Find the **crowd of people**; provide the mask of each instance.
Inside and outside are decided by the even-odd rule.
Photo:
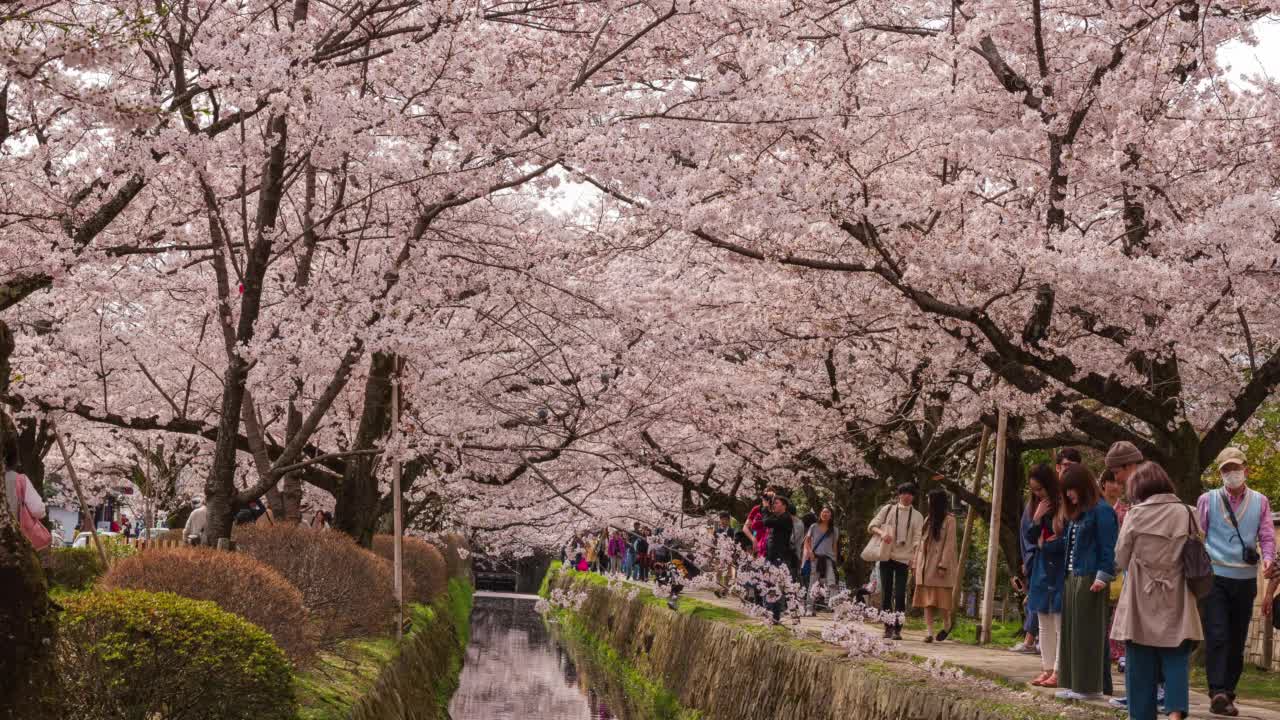
[[[1131,719],[1153,720],[1162,712],[1177,720],[1188,717],[1191,651],[1202,643],[1211,713],[1229,717],[1240,714],[1235,704],[1261,572],[1269,580],[1261,606],[1269,620],[1279,583],[1271,508],[1266,496],[1248,487],[1248,459],[1238,447],[1224,450],[1213,465],[1223,484],[1202,494],[1194,507],[1182,503],[1166,471],[1129,442],[1118,442],[1104,455],[1104,471],[1096,477],[1075,448],[1059,450],[1052,464],[1034,465],[1028,474],[1028,496],[1019,529],[1025,580],[1014,579],[1026,596],[1026,639],[1013,650],[1039,654],[1042,673],[1032,681],[1070,700],[1099,700],[1109,695],[1112,706],[1127,708]],[[862,559],[875,564],[883,618],[903,618],[910,582],[912,606],[923,611],[928,643],[945,642],[952,624],[959,566],[956,525],[945,490],[930,490],[922,511],[916,509],[917,485],[906,483],[872,517]],[[841,539],[832,507],[800,517],[785,488],[770,487],[736,528],[728,511],[720,513],[710,535],[733,542],[735,560],[714,567],[717,595],[727,591],[744,560],[757,558],[803,588],[803,612],[812,614],[836,591]],[[671,542],[637,524],[630,531],[604,530],[574,538],[564,559],[580,569],[645,581],[654,573],[678,595],[681,579],[698,571]],[[776,622],[787,605],[786,594],[760,592],[749,599],[766,606]],[[1124,673],[1127,697],[1114,697],[1112,666]],[[901,621],[885,622],[884,638],[902,639]]]
[[[1214,462],[1223,486],[1201,494],[1194,508],[1183,504],[1165,470],[1130,443],[1120,441],[1106,453],[1104,472],[1096,479],[1075,449],[1060,450],[1054,467],[1039,465],[1030,470],[1029,495],[1021,525],[1024,570],[1028,578],[1026,640],[1014,650],[1040,653],[1043,672],[1032,684],[1059,689],[1060,698],[1095,699],[1114,694],[1111,672],[1113,663],[1124,671],[1128,698],[1112,697],[1111,705],[1128,708],[1130,717],[1153,720],[1161,710],[1176,720],[1188,716],[1190,660],[1194,646],[1203,643],[1211,713],[1228,717],[1239,715],[1235,703],[1256,596],[1259,571],[1273,578],[1274,526],[1267,496],[1247,488],[1247,459],[1239,448],[1226,448]],[[1204,555],[1207,575],[1198,583],[1194,555]],[[1266,592],[1269,601],[1278,584],[1272,581]]]

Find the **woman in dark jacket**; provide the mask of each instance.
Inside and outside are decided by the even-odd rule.
[[[1028,592],[1028,612],[1037,614],[1040,631],[1040,647],[1042,662],[1042,674],[1032,681],[1032,685],[1052,688],[1057,686],[1058,660],[1066,566],[1062,519],[1058,511],[1061,505],[1061,496],[1056,471],[1046,464],[1039,464],[1032,469],[1029,476],[1030,498],[1027,509],[1031,519],[1024,539],[1036,549],[1032,552]]]
[[[1115,578],[1115,548],[1118,536],[1118,522],[1113,508],[1101,499],[1098,486],[1091,472],[1083,464],[1073,464],[1062,473],[1062,517],[1066,530],[1067,580],[1064,588],[1062,638],[1059,650],[1059,682],[1066,689],[1058,693],[1058,698],[1074,700],[1095,700],[1101,698],[1105,666],[1107,611],[1109,583]]]

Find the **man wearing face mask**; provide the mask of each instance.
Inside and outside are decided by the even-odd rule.
[[[1204,493],[1197,502],[1200,525],[1206,532],[1206,548],[1211,558],[1214,575],[1213,589],[1202,604],[1202,621],[1205,639],[1205,660],[1212,714],[1234,716],[1239,714],[1234,704],[1236,687],[1243,669],[1244,653],[1257,587],[1258,563],[1262,564],[1264,572],[1270,570],[1274,557],[1274,530],[1269,502],[1266,496],[1248,488],[1246,456],[1239,448],[1229,447],[1220,452],[1216,462],[1224,487]]]

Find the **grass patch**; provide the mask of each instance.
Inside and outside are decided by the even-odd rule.
[[[561,561],[552,561],[542,579],[539,589],[537,593],[539,597],[546,599],[550,597],[550,584],[552,579],[561,571],[562,565]]]
[[[993,620],[991,645],[995,647],[1010,647],[1024,639],[1021,623],[1012,621],[1004,622]],[[947,640],[976,645],[978,625],[976,620],[965,617],[957,617],[954,628]],[[926,628],[923,618],[909,617],[904,626],[908,630],[924,632]],[[935,626],[935,632],[942,627],[939,621]]]
[[[392,635],[344,641],[333,650],[320,653],[313,663],[295,674],[294,686],[299,705],[298,720],[345,720],[358,700],[373,689],[381,673],[397,656],[400,646]],[[447,622],[454,626],[461,648],[465,648],[469,637],[469,620],[473,590],[468,582],[455,578],[449,581],[448,591],[429,606],[414,604],[408,605],[411,625],[406,641],[419,633],[442,631],[441,624]],[[455,655],[447,672],[449,681],[439,683],[437,698],[442,708],[446,706],[456,686],[463,659],[461,650]]]
[[[1280,702],[1280,673],[1271,672],[1246,664],[1237,688],[1237,695],[1248,700],[1258,700],[1276,702]],[[1197,664],[1192,666],[1191,677],[1191,686],[1202,689],[1208,686],[1204,665]]]

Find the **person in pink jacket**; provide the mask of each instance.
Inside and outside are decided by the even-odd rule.
[[[622,565],[622,559],[626,549],[626,544],[623,538],[620,530],[615,529],[610,536],[607,546],[607,554],[609,558],[609,569],[612,574],[617,574]]]

